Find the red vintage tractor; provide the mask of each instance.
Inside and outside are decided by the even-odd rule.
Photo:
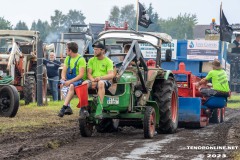
[[[0,68],[6,75],[10,75],[13,79],[12,84],[16,87],[20,94],[20,98],[25,100],[25,104],[36,101],[37,80],[36,76],[37,62],[37,56],[38,54],[37,49],[38,49],[37,45],[39,41],[39,31],[17,30],[0,30]],[[43,90],[43,98],[46,94],[46,86]],[[46,82],[46,76],[41,80]]]
[[[208,126],[209,122],[216,123],[222,123],[224,120],[225,112],[225,108],[227,104],[227,98],[223,97],[214,97],[214,96],[207,99],[204,98],[198,90],[198,88],[194,85],[201,80],[199,77],[193,75],[190,71],[186,71],[185,69],[185,65],[182,61],[179,65],[179,70],[173,71],[174,74],[176,79],[178,88],[179,104],[179,126],[192,127],[203,127]]]

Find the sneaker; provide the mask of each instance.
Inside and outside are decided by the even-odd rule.
[[[71,108],[69,107],[68,106],[64,113],[65,115],[69,115],[73,114],[73,112]]]
[[[89,117],[89,113],[85,108],[81,108],[79,113],[80,119],[86,119],[84,118]]]
[[[61,117],[63,117],[65,113],[65,108],[63,106],[59,112],[58,116]]]

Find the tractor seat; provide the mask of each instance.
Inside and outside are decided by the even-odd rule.
[[[227,98],[225,97],[217,97],[213,96],[209,98],[203,105],[205,105],[202,107],[212,108],[210,109],[219,108],[223,108],[225,107],[227,102]]]

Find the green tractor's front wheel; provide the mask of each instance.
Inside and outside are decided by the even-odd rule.
[[[153,137],[155,133],[156,117],[155,109],[153,107],[147,106],[145,112],[143,124],[144,134],[144,138],[153,138]]]
[[[88,122],[87,119],[79,119],[79,126],[80,132],[83,137],[91,137],[93,132],[93,127],[94,125],[93,124]]]

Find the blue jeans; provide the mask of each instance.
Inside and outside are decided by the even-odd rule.
[[[59,76],[57,76],[49,78],[48,83],[49,83],[49,87],[51,91],[53,99],[53,101],[58,101],[58,86]]]

